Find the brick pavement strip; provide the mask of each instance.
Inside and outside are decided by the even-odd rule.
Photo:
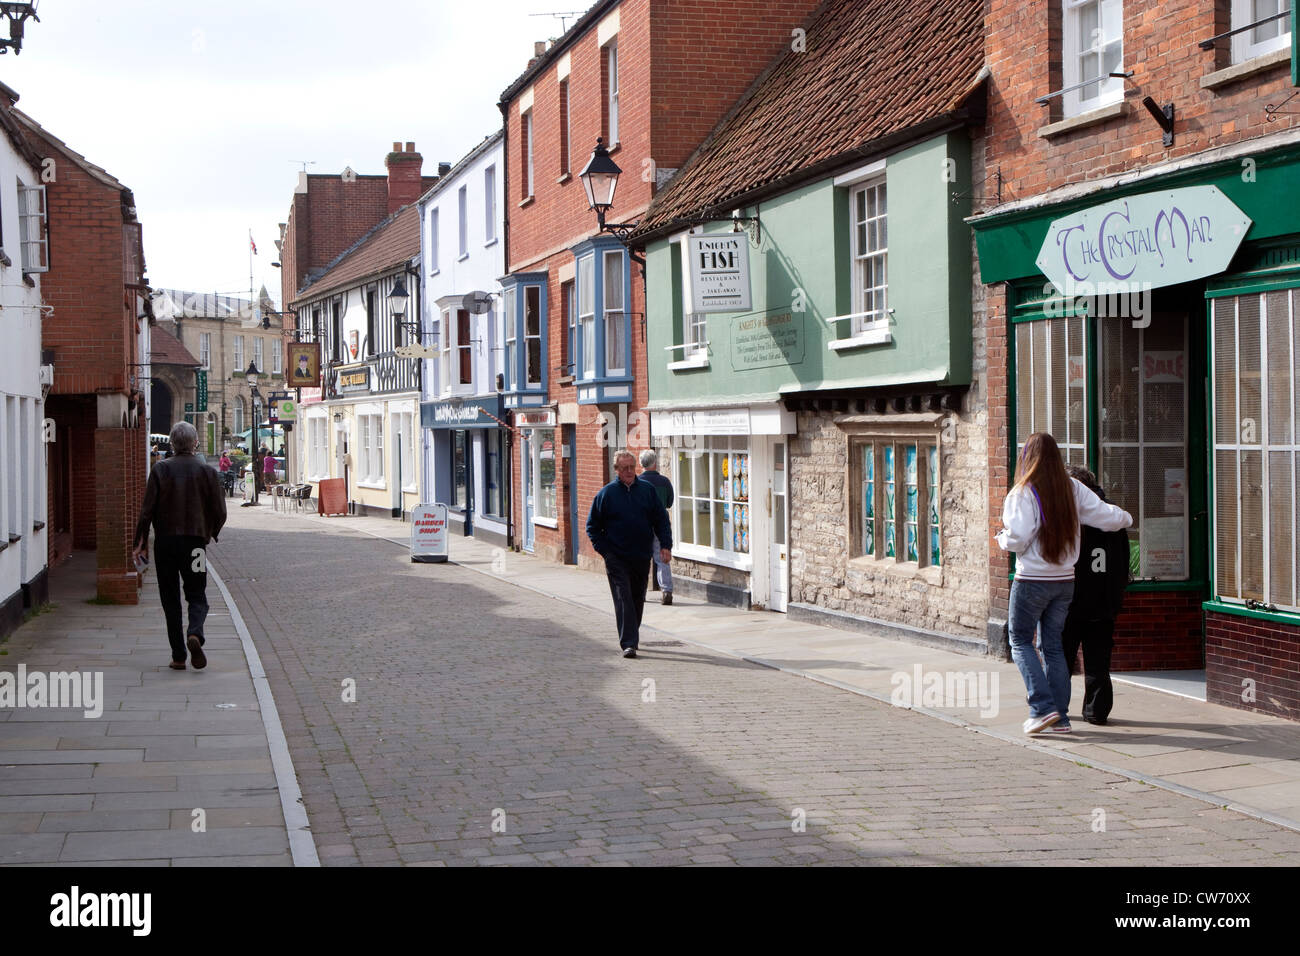
[[[405,549],[337,524],[237,513],[210,556],[244,614],[275,695],[324,865],[404,863],[459,865],[622,865],[812,864],[913,865],[988,863],[1297,865],[1300,861],[1300,834],[1106,772],[1080,766],[906,711],[695,647],[653,647],[633,663],[618,657],[610,616],[486,578],[455,565],[412,565]],[[655,702],[641,699],[645,677],[655,680]],[[1095,810],[1105,810],[1105,829],[1094,831]]]

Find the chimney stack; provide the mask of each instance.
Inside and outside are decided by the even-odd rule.
[[[418,200],[422,190],[422,156],[416,151],[414,142],[406,142],[404,151],[401,142],[393,142],[393,149],[386,158],[385,163],[388,173],[388,214],[391,215],[402,207]]]

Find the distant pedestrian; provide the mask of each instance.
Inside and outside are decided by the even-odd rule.
[[[1008,623],[1012,657],[1022,676],[1028,692],[1030,714],[1022,729],[1027,735],[1049,730],[1070,733],[1068,710],[1071,686],[1061,638],[1074,589],[1074,567],[1080,549],[1080,521],[1106,531],[1129,527],[1133,523],[1129,513],[1103,501],[1081,483],[1067,476],[1056,441],[1050,434],[1041,431],[1028,437],[1021,454],[1014,485],[1004,501],[1003,530],[996,536],[1000,548],[1017,553],[1016,572],[1011,591]],[[1040,641],[1045,670],[1034,647],[1036,631]]]
[[[674,501],[674,490],[671,480],[657,470],[658,459],[655,451],[647,449],[638,457],[643,471],[639,477],[655,486],[661,502],[669,514],[671,523],[671,507]],[[673,581],[670,564],[660,560],[659,555],[661,548],[657,535],[653,538],[651,553],[657,578],[658,587],[662,590],[661,604],[672,605]]]
[[[219,470],[222,474],[229,472],[232,465],[232,462],[227,451],[223,451],[218,463]]]
[[[275,482],[276,478],[276,459],[271,454],[264,454],[263,463],[263,474],[264,488],[269,486]]]
[[[206,599],[207,565],[206,550],[209,540],[215,541],[226,520],[226,508],[217,474],[193,455],[198,436],[193,424],[178,421],[169,433],[174,456],[157,464],[150,473],[134,541],[133,558],[147,562],[150,526],[154,530],[157,580],[172,652],[171,669],[186,668],[186,650],[195,669],[206,667],[203,629],[208,610]],[[181,581],[188,606],[188,628],[182,628]]]
[[[1085,691],[1081,712],[1087,722],[1100,725],[1106,724],[1113,705],[1113,690],[1110,669],[1115,621],[1122,607],[1124,592],[1129,582],[1129,538],[1127,530],[1103,531],[1085,523],[1082,529],[1080,552],[1075,568],[1075,590],[1063,631],[1063,651],[1068,666],[1073,669],[1080,647],[1083,651]],[[1079,466],[1067,465],[1067,473],[1097,495],[1103,502],[1107,500],[1093,473]]]
[[[595,550],[603,556],[615,611],[620,644],[624,658],[635,658],[651,560],[649,553],[652,541],[656,536],[661,546],[659,559],[666,564],[671,561],[672,534],[669,519],[655,486],[635,476],[636,458],[625,449],[615,455],[615,469],[618,477],[602,488],[594,498],[587,522],[587,533]]]

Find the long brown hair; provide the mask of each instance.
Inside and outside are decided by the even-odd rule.
[[[1030,436],[1024,445],[1016,471],[1015,488],[1023,489],[1034,495],[1042,523],[1038,535],[1040,553],[1047,562],[1058,563],[1065,554],[1078,532],[1078,517],[1071,481],[1065,470],[1059,449],[1051,434],[1039,432]]]

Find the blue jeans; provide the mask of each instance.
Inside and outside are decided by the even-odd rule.
[[[1021,674],[1027,689],[1030,715],[1033,719],[1056,711],[1060,716],[1060,723],[1068,726],[1068,711],[1071,689],[1069,669],[1062,648],[1062,634],[1074,591],[1074,581],[1027,580],[1016,578],[1012,585],[1009,613],[1009,635],[1012,657]],[[1042,655],[1046,665],[1045,673],[1035,648],[1035,632],[1040,632]]]
[[[652,559],[656,570],[659,587],[666,593],[671,593],[673,589],[673,580],[670,564],[660,562],[660,555],[661,547],[657,535],[652,537]]]

